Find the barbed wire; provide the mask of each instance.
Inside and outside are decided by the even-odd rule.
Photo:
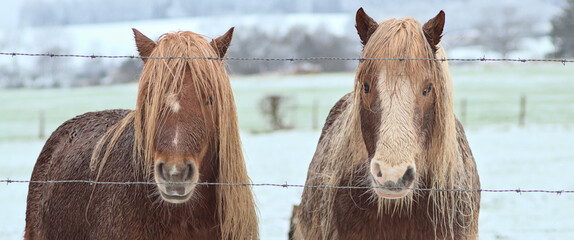
[[[262,187],[302,188],[333,189],[375,189],[373,188],[388,189],[385,187],[361,186],[341,186],[319,185],[313,185],[291,184],[286,183],[282,184],[270,183],[221,183],[199,182],[169,182],[167,183],[158,183],[168,185],[187,184],[201,185],[216,186],[239,186]],[[533,189],[454,189],[442,189],[420,188],[414,188],[394,187],[391,189],[406,189],[416,191],[428,191],[451,192],[477,192],[500,193],[516,193],[520,194],[525,193],[536,193],[555,194],[559,195],[566,194],[574,194],[574,190],[555,190]],[[80,183],[93,185],[93,184],[116,185],[154,185],[159,184],[154,182],[139,182],[135,181],[131,182],[115,182],[103,181],[81,180],[49,180],[45,181],[27,180],[20,180],[2,179],[0,183],[12,184],[13,183],[33,183],[48,184],[71,183]]]
[[[520,62],[524,63],[529,62],[546,62],[561,63],[564,65],[567,63],[574,63],[574,60],[564,59],[557,59],[507,58],[488,58],[484,57],[480,58],[442,58],[438,59],[430,58],[371,58],[349,57],[317,57],[295,58],[273,58],[251,57],[225,57],[221,58],[217,57],[188,57],[180,56],[158,57],[145,57],[130,55],[92,55],[70,54],[37,53],[2,52],[0,52],[0,55],[16,57],[16,56],[39,57],[62,58],[89,58],[93,59],[98,58],[123,59],[187,59],[192,60],[196,59],[213,60],[236,61],[361,61],[370,60],[393,61],[422,61],[473,62]]]
[[[368,58],[346,57],[318,57],[296,58],[286,58],[226,57],[222,58],[216,57],[187,57],[181,56],[159,57],[145,57],[129,55],[92,55],[70,54],[36,53],[0,52],[0,55],[16,57],[16,56],[37,57],[64,58],[89,58],[94,59],[98,58],[121,59],[196,59],[213,60],[236,61],[316,61],[320,60],[333,61],[361,61],[370,60],[393,61],[424,61],[477,62],[549,62],[566,64],[567,63],[574,63],[574,60],[562,59],[522,59],[518,58],[514,59],[510,58],[443,58],[439,59],[425,58]],[[164,184],[189,184],[202,185],[225,186],[241,186],[264,187],[300,188],[359,189],[366,189],[383,188],[385,187],[358,186],[341,186],[319,185],[284,184],[268,183],[219,183],[197,182],[173,182]],[[465,192],[513,193],[538,193],[555,194],[559,195],[564,194],[574,194],[574,190],[553,190],[531,189],[449,189],[411,188],[392,188],[395,189],[407,189],[417,191]],[[53,180],[43,181],[0,179],[0,183],[12,184],[13,183],[38,183],[45,184],[68,183],[100,184],[117,185],[155,185],[155,182],[112,182],[85,180]]]

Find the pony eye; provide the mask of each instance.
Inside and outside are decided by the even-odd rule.
[[[370,87],[368,83],[363,83],[363,89],[364,93],[369,93],[370,91]]]
[[[422,91],[423,96],[427,96],[429,95],[433,88],[433,87],[431,82],[428,87],[423,90],[423,93]]]
[[[206,102],[206,106],[214,104],[213,103],[213,98],[211,95]]]

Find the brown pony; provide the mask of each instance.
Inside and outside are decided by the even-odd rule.
[[[300,205],[292,223],[295,227],[292,237],[299,239],[476,239],[478,234],[478,223],[480,193],[465,191],[443,191],[439,189],[479,189],[480,185],[476,165],[462,127],[453,113],[452,84],[446,62],[427,60],[371,60],[360,61],[356,75],[354,92],[343,96],[332,109],[326,121],[313,159],[309,167],[306,185],[354,186],[363,188],[336,189],[332,188],[305,188]],[[412,18],[386,20],[378,24],[360,8],[356,17],[356,27],[363,44],[362,58],[408,58],[441,59],[446,57],[439,43],[444,25],[444,15],[443,11],[423,25]]]
[[[215,183],[249,183],[240,141],[234,100],[224,63],[217,58],[224,56],[232,38],[233,27],[226,34],[209,42],[200,35],[190,32],[164,34],[157,43],[134,29],[136,44],[144,63],[135,110],[109,110],[83,114],[65,122],[48,139],[37,161],[31,177],[31,181],[70,180],[88,180],[102,182],[145,182],[149,184],[31,183],[29,187],[26,215],[25,239],[258,239],[258,222],[251,188],[243,186],[197,185],[192,182]],[[187,58],[167,58],[171,56],[182,56]]]

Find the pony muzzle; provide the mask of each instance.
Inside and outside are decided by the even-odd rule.
[[[184,163],[171,163],[164,161],[159,161],[154,165],[155,180],[160,194],[163,200],[172,203],[184,203],[190,199],[197,184],[196,184],[199,178],[199,174],[196,165],[191,160]]]
[[[372,185],[373,189],[378,196],[388,199],[398,199],[407,196],[412,190],[415,181],[416,168],[414,164],[404,163],[392,166],[383,162],[372,160],[370,166],[370,173],[372,180]]]

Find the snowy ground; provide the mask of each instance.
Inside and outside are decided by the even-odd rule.
[[[574,190],[573,164],[574,152],[572,145],[574,127],[556,126],[536,126],[523,128],[498,126],[467,130],[467,135],[475,156],[484,189],[529,189]],[[574,208],[571,207],[574,202],[574,194],[508,193],[483,193],[482,198],[479,228],[481,239],[574,239]],[[275,183],[304,184],[307,168],[314,152],[319,135],[319,131],[288,131],[268,134],[257,134],[241,133],[248,162],[248,170],[254,183]],[[292,204],[298,204],[302,188],[254,187],[261,218],[261,231],[262,239],[286,239]],[[0,185],[0,235],[2,239],[21,239],[25,222],[25,204],[28,184],[20,183]],[[18,141],[0,144],[0,167],[0,178],[24,180],[28,179],[37,156],[43,144],[43,141]]]

